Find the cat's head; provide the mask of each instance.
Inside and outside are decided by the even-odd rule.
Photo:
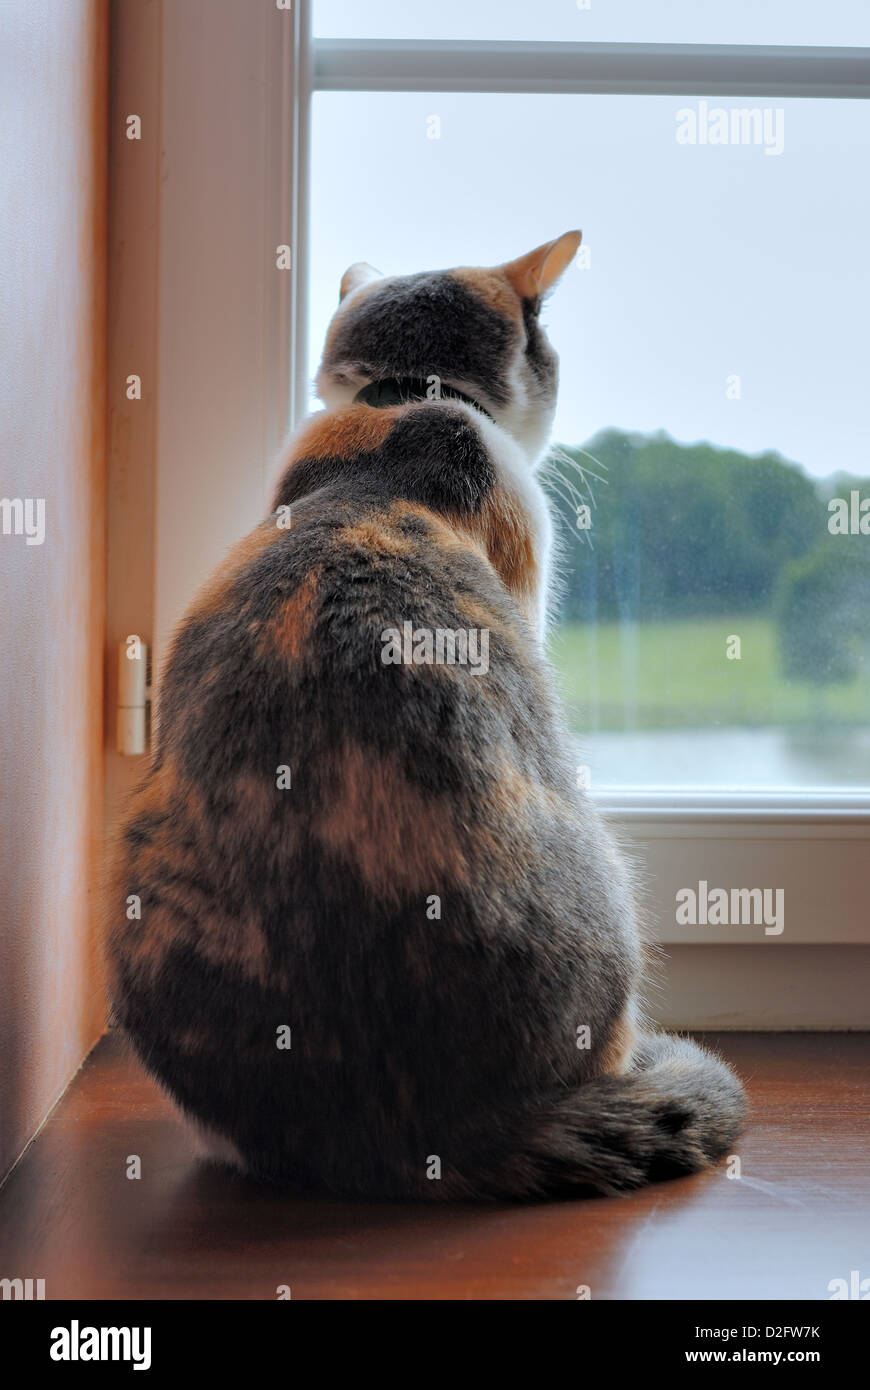
[[[559,360],[538,320],[542,300],[575,256],[580,243],[580,231],[571,231],[511,262],[492,268],[462,268],[386,278],[364,262],[351,266],[341,281],[341,301],[329,327],[317,382],[318,394],[329,409],[349,404],[360,389],[375,381],[432,381],[434,395],[440,385],[463,392],[481,405],[519,444],[533,465],[539,460],[548,443],[556,403]]]

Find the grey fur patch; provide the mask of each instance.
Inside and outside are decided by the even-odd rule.
[[[426,377],[435,375],[449,382],[475,383],[496,405],[505,406],[510,400],[510,371],[519,341],[519,325],[508,320],[447,272],[428,272],[389,280],[355,304],[351,300],[336,323],[323,360],[323,367],[331,373],[359,375],[372,379],[402,375]]]

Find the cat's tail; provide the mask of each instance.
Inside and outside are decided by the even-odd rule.
[[[744,1125],[745,1100],[740,1081],[720,1058],[691,1041],[648,1033],[639,1039],[629,1072],[595,1078],[573,1090],[553,1095],[516,1137],[513,1154],[494,1166],[484,1181],[491,1195],[525,1197],[554,1195],[587,1189],[607,1194],[623,1192],[661,1178],[689,1174],[705,1168],[728,1152]]]

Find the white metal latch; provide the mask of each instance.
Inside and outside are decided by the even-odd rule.
[[[117,752],[125,756],[135,756],[144,754],[147,748],[148,730],[147,708],[150,697],[150,686],[148,680],[148,647],[137,635],[130,635],[119,643],[118,658]]]

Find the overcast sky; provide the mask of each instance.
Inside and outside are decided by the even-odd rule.
[[[810,45],[870,45],[870,7],[865,0],[587,0],[474,0],[314,0],[314,34],[323,37],[363,37],[628,42],[659,42]]]
[[[312,374],[343,271],[354,260],[369,260],[386,273],[504,261],[574,226],[582,227],[592,266],[571,266],[544,314],[562,361],[562,388],[556,435],[563,443],[581,443],[604,425],[646,431],[663,428],[680,440],[706,439],[752,452],[774,447],[820,476],[840,468],[870,474],[870,421],[868,417],[868,271],[870,102],[782,99],[765,104],[781,135],[782,153],[766,154],[764,145],[678,144],[681,110],[699,111],[699,98],[523,95],[321,93],[315,96],[313,133],[311,360]],[[870,43],[870,0],[749,0],[720,4],[593,1],[591,11],[579,11],[574,0],[440,0],[437,5],[396,0],[318,0],[314,28],[321,35],[785,43]],[[440,118],[440,139],[427,138],[432,115]],[[716,97],[708,110],[736,104]]]

